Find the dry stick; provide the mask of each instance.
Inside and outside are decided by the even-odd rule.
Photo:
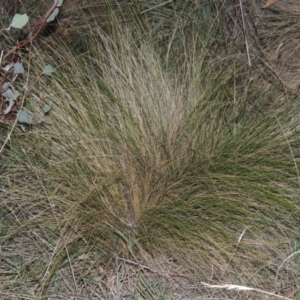
[[[42,29],[42,27],[45,23],[49,16],[52,14],[56,7],[58,3],[58,1],[59,0],[55,1],[51,8],[45,13],[43,17],[30,27],[28,31],[25,35],[25,38],[23,39],[14,46],[14,48],[9,51],[4,57],[4,59],[10,55],[10,54],[14,53],[21,48],[22,48],[32,41],[39,33]],[[38,28],[38,29],[34,35],[32,35],[37,26]]]
[[[250,65],[251,67],[251,63],[249,51],[249,47],[247,38],[246,33],[246,28],[245,24],[244,15],[242,3],[242,0],[239,0],[240,4],[241,14],[242,16],[243,28],[245,40],[247,54],[249,67]]]

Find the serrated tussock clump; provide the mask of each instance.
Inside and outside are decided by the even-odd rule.
[[[117,29],[114,37],[108,38],[96,27],[91,29],[88,51],[76,56],[62,47],[55,76],[48,83],[43,77],[35,92],[44,103],[54,102],[47,126],[33,128],[21,142],[27,154],[23,162],[28,166],[19,170],[18,176],[27,171],[26,180],[35,182],[17,189],[14,194],[23,193],[23,200],[40,199],[47,208],[48,201],[52,203],[56,219],[46,225],[53,229],[59,224],[62,233],[73,232],[74,236],[67,242],[82,240],[84,245],[98,245],[107,261],[114,252],[125,257],[136,258],[138,247],[154,255],[165,254],[184,266],[193,274],[204,274],[207,278],[244,273],[247,279],[252,277],[251,266],[263,267],[270,256],[281,249],[286,241],[278,237],[278,232],[288,239],[293,239],[300,222],[296,193],[299,186],[297,169],[299,140],[299,110],[294,99],[289,99],[284,107],[274,104],[273,108],[261,114],[251,111],[245,103],[242,83],[237,79],[241,70],[230,70],[227,59],[219,59],[208,51],[209,42],[201,43],[201,36],[195,37],[195,46],[178,58],[179,64],[169,64],[165,57],[159,56],[151,39],[146,40],[137,32],[132,33],[127,29]],[[265,275],[257,272],[255,281]],[[25,193],[28,188],[32,193]]]

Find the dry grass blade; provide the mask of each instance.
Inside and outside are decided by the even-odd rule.
[[[240,5],[242,20],[244,32],[245,41],[247,54],[249,67],[251,67],[251,62],[249,50],[249,46],[248,42],[247,33],[244,16],[243,5],[241,0],[238,1],[240,1]]]
[[[265,9],[276,3],[278,0],[268,0],[265,5],[264,5],[260,8]]]
[[[201,283],[201,284],[210,288],[226,289],[230,290],[243,291],[253,291],[270,296],[273,296],[274,298],[288,300],[292,300],[292,299],[269,292],[259,289],[247,287],[246,286],[234,285],[229,284],[219,285],[212,285],[202,282]]]

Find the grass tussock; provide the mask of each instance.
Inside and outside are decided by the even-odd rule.
[[[18,297],[24,296],[33,298],[71,296],[83,299],[87,294],[96,299],[121,299],[126,296],[135,299],[176,299],[193,299],[201,295],[217,299],[231,293],[213,292],[199,282],[232,283],[271,290],[283,294],[291,289],[290,285],[298,286],[296,260],[290,262],[290,268],[278,267],[287,256],[298,250],[298,230],[300,222],[298,200],[299,179],[298,160],[300,113],[296,98],[285,93],[274,99],[271,107],[265,108],[261,93],[251,93],[251,106],[247,100],[243,77],[248,69],[246,56],[220,56],[220,49],[215,48],[205,34],[192,36],[190,48],[174,49],[174,39],[170,39],[167,51],[157,52],[157,42],[135,28],[115,26],[113,36],[109,37],[96,25],[88,30],[88,50],[76,55],[71,50],[61,46],[52,64],[56,66],[56,72],[52,79],[43,78],[37,86],[29,103],[33,112],[52,101],[53,109],[48,117],[48,124],[37,125],[25,134],[16,132],[3,155],[5,160],[1,170],[1,241],[4,260],[2,288],[5,297],[11,296],[14,290],[19,289]],[[37,46],[31,50],[39,59],[31,63],[32,70],[39,70],[46,62]],[[290,276],[289,281],[283,280],[283,276]]]

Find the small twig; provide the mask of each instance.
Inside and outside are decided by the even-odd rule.
[[[4,59],[13,53],[14,54],[20,49],[26,46],[27,44],[32,42],[42,29],[43,26],[48,18],[53,12],[57,6],[58,2],[59,1],[55,1],[51,8],[44,14],[44,16],[31,26],[24,36],[21,40],[17,42],[13,49],[10,50],[4,57]],[[34,34],[34,30],[37,28],[36,32]]]

